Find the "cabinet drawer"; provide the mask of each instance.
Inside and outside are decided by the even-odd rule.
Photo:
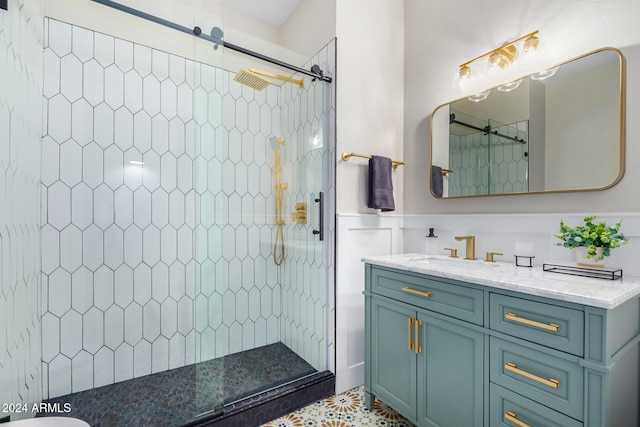
[[[549,347],[570,353],[575,355],[582,356],[584,351],[584,311],[497,294],[490,293],[490,328],[511,335]]]
[[[417,276],[409,273],[377,268],[372,268],[372,275],[371,292],[415,305],[419,307],[480,325],[483,325],[483,291],[450,283],[444,279],[436,279],[429,276]]]
[[[501,387],[495,384],[490,384],[490,408],[489,423],[491,427],[524,427],[528,426],[535,427],[582,427],[583,423],[530,400],[522,396]]]
[[[492,336],[490,342],[490,381],[523,395],[542,404],[579,420],[583,420],[584,380],[583,368],[578,365],[577,361],[571,361],[518,345]]]

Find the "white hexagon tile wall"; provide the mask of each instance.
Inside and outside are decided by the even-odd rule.
[[[452,174],[449,179],[449,196],[464,196],[482,194],[496,194],[529,191],[528,176],[528,145],[519,143],[493,135],[489,139],[485,132],[476,132],[460,136],[451,135],[449,155],[450,161],[450,167],[460,173]],[[492,129],[501,134],[521,138],[526,137],[528,130],[528,120],[507,125],[491,123]],[[486,123],[477,122],[477,125],[483,127]]]
[[[45,130],[43,139],[42,196],[43,375],[45,399],[153,373],[279,341],[283,341],[322,369],[326,368],[326,314],[308,316],[307,307],[327,308],[326,288],[317,287],[318,272],[333,266],[327,259],[304,261],[287,275],[302,282],[292,289],[283,289],[277,268],[272,261],[273,224],[272,153],[266,138],[307,133],[328,112],[322,105],[316,107],[313,94],[286,97],[283,89],[274,85],[259,93],[238,85],[228,71],[51,19],[45,19],[44,84]],[[281,114],[300,115],[302,102],[307,118],[296,117],[297,125],[281,119]],[[321,154],[317,163],[328,162],[335,150]],[[307,198],[307,188],[292,189]]]

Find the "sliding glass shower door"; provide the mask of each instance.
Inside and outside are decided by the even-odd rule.
[[[448,196],[459,196],[482,195],[525,192],[529,191],[529,144],[528,119],[510,124],[501,123],[493,119],[484,120],[454,110],[456,121],[450,125],[449,150],[449,168],[456,172],[449,175]]]
[[[196,48],[196,86],[193,103],[196,126],[196,155],[194,165],[194,184],[197,224],[194,235],[196,266],[196,298],[194,310],[196,337],[196,387],[199,415],[223,413],[225,406],[327,368],[328,267],[334,265],[329,260],[326,235],[328,228],[323,222],[329,174],[328,118],[331,85],[305,77],[304,87],[275,80],[261,92],[233,80],[237,70],[226,70],[226,63],[244,61],[248,67],[266,67],[263,62],[220,48],[215,50],[209,43],[207,49]],[[220,22],[198,22],[205,33],[216,27],[223,31]]]

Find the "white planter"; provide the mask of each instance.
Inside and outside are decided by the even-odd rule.
[[[576,262],[578,266],[583,266],[595,268],[604,268],[605,264],[604,260],[597,260],[601,255],[604,249],[600,247],[596,248],[596,255],[591,259],[586,258],[588,251],[588,247],[575,247]]]

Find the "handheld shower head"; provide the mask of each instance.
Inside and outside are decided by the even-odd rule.
[[[269,143],[270,143],[273,150],[278,150],[280,145],[284,145],[284,141],[282,140],[277,139],[275,136],[272,136],[268,138]]]

